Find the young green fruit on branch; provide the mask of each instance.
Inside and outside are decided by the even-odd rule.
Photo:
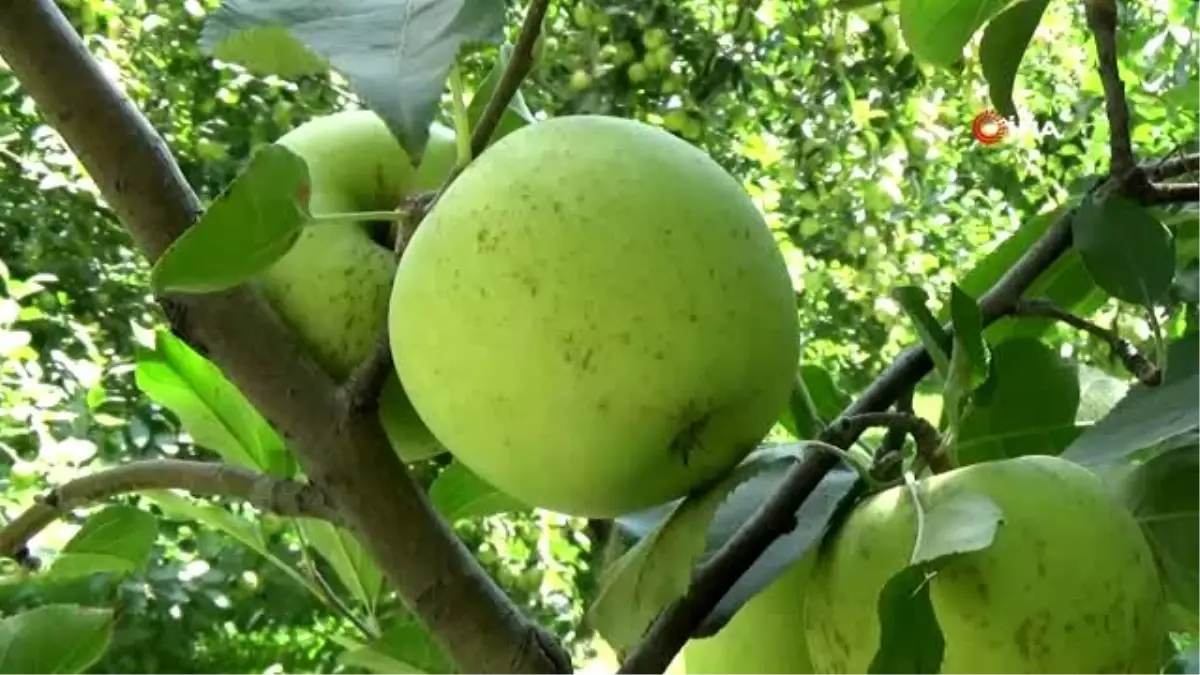
[[[598,116],[571,116],[534,124],[504,137],[475,160],[442,197],[411,240],[396,277],[391,300],[390,335],[396,368],[418,414],[448,449],[482,478],[528,504],[573,515],[606,518],[667,502],[722,474],[744,457],[770,429],[787,401],[798,356],[797,319],[793,289],[784,261],[763,218],[739,183],[699,149],[657,128],[630,120]]]
[[[1166,603],[1151,551],[1133,516],[1114,501],[1091,472],[1068,461],[1051,456],[1029,456],[968,466],[920,481],[921,502],[926,512],[964,490],[988,495],[1003,510],[1003,520],[990,547],[950,558],[928,583],[931,601],[946,644],[941,673],[1131,673],[1158,672],[1166,630]],[[866,672],[879,643],[878,597],[887,579],[907,565],[916,537],[916,517],[911,493],[903,485],[873,496],[856,508],[817,563],[808,588],[805,628],[815,672],[830,673]]]
[[[389,294],[396,269],[396,257],[381,235],[387,224],[346,221],[321,223],[306,228],[288,253],[258,277],[263,292],[280,317],[299,335],[319,363],[335,378],[342,379],[370,356],[386,325]],[[455,162],[454,132],[435,124],[419,167],[414,167],[410,157],[378,116],[368,110],[340,112],[305,122],[276,141],[306,160],[310,176],[310,210],[314,215],[394,210],[411,194],[436,189]],[[391,382],[382,415],[389,418],[385,424],[394,444],[407,437],[404,447],[427,448],[433,442],[396,384]]]

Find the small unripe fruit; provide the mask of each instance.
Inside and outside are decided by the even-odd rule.
[[[627,75],[631,82],[638,83],[645,81],[648,75],[648,71],[646,67],[642,62],[631,64],[627,70]]]
[[[588,73],[582,70],[575,70],[572,74],[569,81],[570,88],[575,91],[581,91],[586,89],[591,85],[592,79]]]
[[[664,44],[666,40],[666,33],[662,29],[656,28],[652,28],[643,32],[642,41],[647,50],[653,50]]]

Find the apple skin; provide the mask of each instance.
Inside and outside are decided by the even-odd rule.
[[[264,290],[273,307],[303,338],[320,364],[336,378],[343,378],[369,356],[385,324],[391,283],[396,269],[395,253],[373,240],[366,224],[349,221],[308,226],[287,254],[260,275]],[[293,129],[276,141],[305,159],[310,173],[310,210],[315,215],[368,211],[391,210],[399,206],[408,195],[426,188],[420,184],[436,181],[437,162],[424,161],[420,176],[409,156],[381,119],[371,111],[353,110],[315,118]],[[434,128],[425,156],[441,159],[447,142],[453,154],[453,131]]]
[[[1133,516],[1114,501],[1095,476],[1082,467],[1057,457],[1034,455],[970,465],[920,481],[925,509],[963,490],[987,494],[1004,512],[1004,519],[990,548],[955,557],[930,582],[930,598],[946,641],[942,673],[1125,673],[1158,672],[1166,630],[1166,603],[1152,554]],[[915,539],[915,515],[911,496],[903,486],[884,491],[856,507],[814,569],[808,590],[806,629],[810,654],[817,673],[866,672],[878,645],[877,596],[887,580],[906,565]]]
[[[690,640],[682,650],[683,670],[687,675],[786,674],[814,673],[803,634],[804,608],[807,583],[816,556],[812,549],[741,607],[719,632],[710,637]]]
[[[373,240],[366,223],[346,221],[307,227],[284,257],[258,275],[259,286],[279,316],[299,335],[320,365],[332,376],[341,380],[368,357],[386,324],[390,289],[396,269],[395,253]],[[454,131],[434,123],[420,167],[415,170],[408,155],[380,117],[367,109],[334,113],[305,122],[276,141],[305,159],[310,173],[310,211],[315,214],[392,210],[413,193],[436,189],[455,163]],[[415,461],[443,450],[415,415],[394,375],[385,387],[379,411],[391,443],[405,461]]]
[[[391,347],[399,376],[420,418],[459,460],[497,488],[539,508],[585,517],[610,517],[668,502],[722,475],[753,449],[776,421],[790,394],[800,346],[793,288],[782,256],[762,216],[738,182],[699,149],[655,127],[627,119],[584,115],[552,119],[522,128],[497,141],[454,182],[413,236],[394,281],[390,313]]]

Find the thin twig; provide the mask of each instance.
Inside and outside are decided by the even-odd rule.
[[[471,141],[471,153],[473,158],[479,156],[486,148],[504,113],[533,64],[533,53],[550,0],[530,0],[518,38],[510,57],[509,62],[498,84],[476,124]]]
[[[1064,323],[1098,338],[1107,344],[1115,356],[1120,359],[1125,368],[1147,386],[1157,386],[1161,381],[1162,374],[1157,366],[1138,351],[1134,345],[1115,331],[1096,324],[1062,309],[1046,298],[1022,300],[1014,309],[1014,316],[1046,318]]]
[[[1084,5],[1088,23],[1095,40],[1098,63],[1098,69],[1103,86],[1105,97],[1106,112],[1110,125],[1111,175],[1123,176],[1133,169],[1135,162],[1130,133],[1129,111],[1123,82],[1120,78],[1116,34],[1118,15],[1116,0],[1085,0]]]
[[[340,523],[341,519],[323,490],[312,484],[283,480],[228,464],[185,460],[147,460],[134,462],[101,471],[72,480],[52,490],[0,530],[0,555],[11,557],[39,532],[63,515],[74,509],[100,502],[118,495],[149,490],[180,489],[202,496],[223,496],[241,499],[264,511],[286,516],[305,516]]]
[[[1164,158],[1162,161],[1153,163],[1143,168],[1149,180],[1158,181],[1200,172],[1200,153],[1192,153],[1190,154]]]
[[[471,158],[476,157],[483,152],[507,108],[533,64],[533,52],[550,0],[530,0],[517,42],[504,72],[476,125],[471,137]],[[392,367],[392,357],[386,329],[372,353],[352,374],[343,386],[340,395],[347,412],[351,414],[372,408],[378,402],[378,396]],[[410,218],[399,229],[396,245],[397,254],[401,255],[412,233],[467,165],[455,164],[432,199],[422,195],[410,205]]]
[[[912,436],[919,455],[924,458],[931,470],[938,474],[953,469],[948,457],[940,451],[941,437],[936,427],[923,418],[912,414],[895,412],[867,412],[858,415],[841,417],[835,424],[830,426],[823,436],[830,444],[839,445],[851,443],[869,428],[883,427],[895,432]]]
[[[471,147],[472,158],[478,157],[486,148],[504,113],[532,66],[533,53],[550,0],[530,0],[516,44],[509,58],[508,64],[472,132]],[[450,172],[435,196],[430,200],[426,211],[431,210],[466,167],[456,165]]]
[[[1176,203],[1187,203],[1200,202],[1200,183],[1152,183],[1144,201],[1157,204]]]

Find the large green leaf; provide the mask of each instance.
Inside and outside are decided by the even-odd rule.
[[[485,481],[459,461],[455,460],[442,471],[430,486],[429,495],[434,507],[451,523],[467,519],[483,517],[501,513],[529,511],[530,507]]]
[[[1096,467],[1120,463],[1130,456],[1181,434],[1200,428],[1200,369],[1199,364],[1200,338],[1193,332],[1172,343],[1168,351],[1168,361],[1161,385],[1153,388],[1138,384],[1130,388],[1127,395],[1104,417],[1086,430],[1063,451],[1062,457],[1086,465]]]
[[[1174,242],[1170,232],[1151,212],[1137,203],[1119,196],[1111,196],[1105,199],[1089,199],[1082,204],[1072,224],[1073,244],[1098,285],[1113,296],[1130,303],[1150,306],[1166,297],[1174,276],[1175,264]]]
[[[135,376],[137,385],[153,401],[171,410],[180,420],[188,433],[198,445],[218,453],[227,462],[282,477],[290,477],[296,472],[296,462],[279,435],[266,420],[216,366],[168,331],[158,330],[155,350],[140,350]]]
[[[267,53],[278,48],[290,57],[283,64],[287,72],[309,72],[323,59],[347,78],[354,92],[389,125],[411,157],[421,156],[445,86],[447,75],[464,45],[499,42],[503,37],[505,3],[492,0],[328,0],[317,3],[300,0],[227,0],[207,19],[200,42],[209,52],[241,63],[265,75],[281,64]],[[295,41],[288,41],[278,29],[284,29]]]
[[[366,549],[353,534],[343,528],[335,526],[323,520],[308,518],[295,518],[297,525],[310,545],[330,564],[344,587],[372,614],[385,588],[385,580],[382,572]]]
[[[851,401],[850,397],[839,388],[828,371],[816,364],[803,364],[798,371],[804,387],[804,393],[797,386],[792,392],[788,406],[781,418],[781,422],[793,436],[799,439],[812,439],[817,437],[824,425],[834,419]],[[806,391],[812,405],[811,409],[803,397]]]
[[[151,277],[154,288],[160,292],[207,293],[229,289],[250,279],[284,256],[295,242],[310,217],[308,210],[309,174],[305,160],[282,145],[272,144],[258,150],[244,169],[193,225],[180,236],[155,263]]]
[[[976,392],[972,409],[965,417],[960,428],[956,450],[959,461],[964,464],[1034,454],[1059,454],[1076,436],[1075,420],[1079,404],[1079,382],[1076,366],[1060,357],[1048,346],[1032,338],[1016,338],[997,345],[992,352],[992,375]]]
[[[1019,0],[991,20],[986,27],[980,45],[980,60],[983,73],[989,85],[990,98],[993,105],[1000,114],[1008,118],[1015,118],[1016,111],[1012,95],[1019,66],[1050,0]]]
[[[226,535],[262,556],[322,602],[326,601],[325,593],[318,585],[272,552],[264,537],[251,522],[215,505],[186,498],[168,491],[150,490],[141,493],[161,508],[167,517],[196,523]]]
[[[1123,477],[1117,489],[1124,502],[1139,521],[1158,562],[1169,599],[1175,609],[1179,624],[1175,629],[1192,632],[1197,631],[1200,593],[1200,478],[1200,445],[1192,442],[1167,450],[1136,466]]]
[[[964,47],[981,27],[1009,4],[1010,0],[899,0],[899,21],[904,40],[917,58],[939,66],[950,66],[961,58]]]
[[[945,641],[932,604],[925,565],[912,565],[901,570],[891,577],[881,590],[877,609],[880,625],[880,645],[869,666],[868,673],[938,673],[940,669],[945,649]]]
[[[105,508],[91,515],[77,532],[64,546],[61,553],[52,563],[46,573],[58,579],[104,572],[130,573],[143,568],[149,559],[158,532],[157,519],[148,512],[128,506],[114,505]]]
[[[453,662],[443,648],[434,641],[427,630],[412,616],[405,614],[391,621],[380,637],[364,645],[350,646],[338,659],[343,665],[383,674],[404,673],[427,673],[433,675],[458,672]]]
[[[927,307],[928,297],[924,290],[916,286],[904,286],[892,290],[892,296],[908,315],[925,349],[930,355],[938,374],[945,380],[949,377],[949,355],[952,345],[950,336]]]
[[[112,610],[71,604],[48,604],[6,617],[0,624],[0,673],[81,673],[86,671],[105,654],[112,640],[115,617]]]

